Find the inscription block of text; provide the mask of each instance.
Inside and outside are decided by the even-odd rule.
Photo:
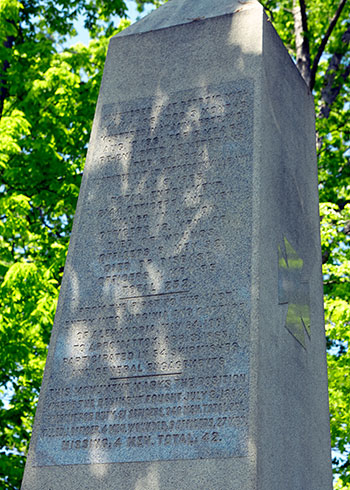
[[[60,377],[52,373],[48,386],[37,444],[38,465],[120,462],[191,458],[244,456],[247,449],[251,256],[251,212],[244,223],[234,218],[245,208],[251,209],[253,116],[249,109],[253,99],[253,84],[246,80],[218,86],[173,93],[165,100],[153,98],[137,100],[131,103],[103,105],[94,159],[98,164],[99,174],[90,176],[84,210],[79,222],[77,247],[86,251],[75,259],[74,267],[79,271],[79,298],[73,282],[69,290],[71,314],[64,317],[55,347],[54,364],[59,367]]]
[[[116,490],[328,490],[331,486],[325,347],[323,327],[316,160],[314,146],[313,103],[305,84],[257,2],[173,0],[112,39],[107,57],[53,331],[22,490]]]

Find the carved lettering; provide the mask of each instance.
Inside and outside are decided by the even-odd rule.
[[[244,456],[247,452],[249,384],[251,218],[243,210],[250,207],[252,174],[252,86],[245,80],[219,86],[170,94],[166,99],[150,99],[103,106],[93,152],[90,158],[73,251],[72,273],[68,272],[64,311],[57,319],[59,329],[53,363],[55,372],[49,380],[44,397],[44,408],[37,442],[40,465],[101,463],[212,457]]]

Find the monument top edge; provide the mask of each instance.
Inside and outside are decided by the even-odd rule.
[[[242,11],[257,7],[263,8],[257,0],[168,0],[168,2],[116,35],[118,37],[144,33],[152,31],[203,20],[209,18],[238,13]]]

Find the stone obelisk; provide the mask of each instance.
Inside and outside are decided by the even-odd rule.
[[[237,0],[172,0],[114,38],[110,42],[41,392],[22,490],[329,490],[332,486],[323,310],[313,98],[258,2]]]

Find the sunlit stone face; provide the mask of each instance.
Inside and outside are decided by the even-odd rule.
[[[203,89],[182,91],[163,98],[143,99],[124,104],[108,104],[103,106],[94,160],[94,170],[89,173],[81,219],[78,224],[76,247],[84,251],[73,260],[73,266],[78,272],[78,284],[72,282],[67,302],[70,315],[65,317],[55,348],[55,364],[58,369],[52,376],[44,404],[45,410],[37,445],[38,461],[40,465],[142,461],[187,458],[245,456],[247,448],[248,409],[251,254],[252,114],[250,110],[253,94],[252,82],[245,80]]]
[[[22,490],[112,490],[281,490],[329,490],[332,480],[329,452],[329,419],[326,388],[325,340],[322,328],[322,297],[313,104],[311,95],[257,1],[171,0],[150,16],[111,40],[103,77],[46,368]]]

